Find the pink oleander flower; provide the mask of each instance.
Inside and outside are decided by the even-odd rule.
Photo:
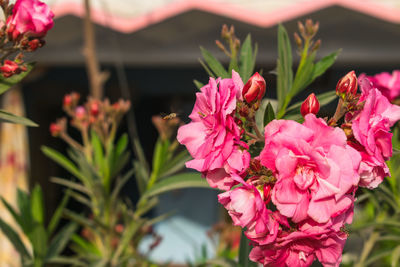
[[[375,75],[373,76],[368,76],[364,74],[360,75],[360,79],[367,78],[373,85],[373,87],[377,88],[383,95],[389,99],[389,101],[392,101],[400,96],[400,70],[394,70],[391,74],[387,72],[383,72]]]
[[[264,166],[273,171],[277,181],[272,191],[272,200],[280,213],[285,216],[291,218],[293,222],[297,223],[310,218],[319,223],[325,223],[342,212],[352,206],[353,201],[350,195],[359,182],[358,170],[361,158],[358,152],[347,144],[347,139],[345,134],[341,129],[328,126],[324,120],[308,113],[303,124],[288,120],[274,120],[265,127],[265,146],[260,156],[261,162]]]
[[[244,182],[239,176],[237,180],[243,184],[243,185],[232,190],[219,194],[218,198],[220,203],[226,208],[233,221],[234,225],[240,226],[243,228],[247,227],[246,236],[260,245],[270,244],[275,240],[279,230],[279,222],[288,226],[287,220],[277,212],[273,212],[267,209],[265,201],[263,198],[264,193],[260,193],[258,189],[254,186]]]
[[[324,267],[338,267],[341,261],[343,248],[347,238],[347,234],[341,231],[325,230],[322,231],[318,228],[311,227],[307,229],[291,232],[282,232],[274,244],[263,246],[255,246],[252,250],[249,256],[252,261],[261,263],[263,266],[280,267],[290,267],[294,266],[299,267],[306,267],[311,265],[315,259],[318,259]]]
[[[352,121],[352,130],[355,138],[360,144],[350,144],[359,151],[362,157],[362,161],[360,165],[360,186],[371,188],[375,188],[383,181],[384,177],[390,175],[389,170],[385,162],[392,156],[392,133],[390,133],[390,128],[394,123],[400,119],[400,107],[396,105],[391,104],[388,99],[365,78],[359,80],[361,91],[360,102],[365,102],[362,110],[353,116]]]
[[[9,34],[15,39],[21,34],[26,35],[30,37],[35,37],[40,38],[46,35],[47,31],[53,27],[53,19],[54,15],[53,13],[46,4],[38,0],[17,0],[12,11],[12,15],[8,18],[6,22]]]
[[[189,117],[192,122],[179,128],[177,137],[178,141],[186,147],[194,159],[186,163],[187,167],[202,172],[209,182],[210,186],[219,188],[223,190],[228,190],[237,183],[231,176],[231,173],[240,173],[247,169],[250,159],[250,155],[247,151],[243,149],[246,145],[240,141],[240,130],[234,118],[237,100],[242,100],[242,93],[243,83],[238,73],[232,70],[232,79],[216,79],[210,78],[209,83],[200,89],[201,92],[196,94],[197,99],[193,111]]]
[[[243,97],[246,101],[247,103],[251,103],[254,101],[261,100],[265,94],[266,90],[266,83],[263,77],[257,72],[247,81],[243,88]]]

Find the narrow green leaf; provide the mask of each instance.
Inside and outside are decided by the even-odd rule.
[[[16,222],[17,222],[21,229],[23,229],[23,223],[21,217],[17,212],[4,198],[0,196],[1,200],[3,204],[12,216]]]
[[[48,235],[51,236],[56,229],[62,216],[62,214],[69,200],[69,191],[66,191],[63,198],[62,198],[61,202],[58,206],[53,215],[48,225]]]
[[[48,238],[47,233],[44,227],[44,225],[40,224],[35,224],[31,233],[29,233],[28,237],[30,240],[33,248],[34,254],[34,258],[37,259],[37,258],[42,259],[44,258],[48,248]]]
[[[264,115],[264,126],[265,126],[270,122],[275,119],[275,113],[272,106],[270,102],[269,102],[265,110]]]
[[[112,258],[112,262],[116,263],[121,255],[123,255],[124,252],[128,246],[136,232],[138,231],[143,224],[143,221],[133,220],[132,219],[129,225],[128,225],[122,234],[122,236],[118,246]]]
[[[111,195],[111,199],[113,200],[117,199],[118,196],[121,190],[126,183],[134,174],[134,169],[132,169],[129,171],[123,176],[117,179],[113,190]]]
[[[78,223],[84,227],[90,228],[93,231],[100,235],[100,234],[95,226],[93,221],[81,215],[69,210],[64,210],[64,213],[66,217]]]
[[[32,127],[37,127],[38,125],[32,121],[26,118],[15,115],[4,110],[0,110],[0,122],[10,123],[19,124]]]
[[[61,252],[63,251],[70,240],[72,235],[75,233],[78,227],[78,224],[74,223],[69,223],[60,230],[57,234],[52,240],[49,246],[49,250],[47,251],[46,258],[49,259],[56,257],[58,257]]]
[[[207,179],[202,178],[200,173],[192,172],[188,172],[190,173],[185,173],[179,174],[166,178],[165,178],[154,184],[152,188],[146,191],[142,197],[143,198],[147,198],[153,196],[173,190],[185,188],[197,187],[206,188],[210,188],[206,180]]]
[[[292,97],[296,95],[303,90],[312,82],[312,78],[314,69],[314,64],[313,62],[315,58],[315,51],[313,54],[309,56],[305,59],[304,64],[300,71],[300,68],[297,73],[291,89],[289,93]]]
[[[331,67],[334,63],[336,61],[337,57],[341,52],[341,49],[338,50],[326,56],[316,63],[313,71],[312,80],[313,81],[318,77],[325,73],[327,69]]]
[[[241,48],[240,55],[239,73],[244,83],[246,83],[253,73],[254,69],[253,61],[253,55],[251,39],[251,36],[252,35],[248,34]]]
[[[139,161],[135,160],[134,159],[133,164],[135,173],[135,177],[136,181],[139,191],[140,195],[143,193],[146,188],[146,186],[148,182],[149,177],[147,177],[147,173],[143,166],[141,165]]]
[[[88,208],[93,209],[92,203],[91,202],[88,198],[81,194],[73,191],[70,191],[69,193],[72,198],[74,198],[74,199],[82,204],[87,206]]]
[[[289,38],[286,30],[283,25],[280,24],[278,27],[278,64],[277,68],[278,78],[277,76],[278,82],[278,104],[279,110],[283,104],[284,98],[292,88],[293,79],[292,60],[292,51]]]
[[[71,239],[79,248],[80,255],[81,254],[85,255],[89,254],[93,254],[99,256],[101,256],[101,253],[99,249],[92,243],[88,241],[87,241],[78,235],[77,234],[73,234],[71,238]]]
[[[76,177],[82,181],[86,179],[85,178],[80,172],[76,166],[67,158],[64,155],[53,149],[42,145],[41,149],[44,154],[48,157],[53,160]]]
[[[250,245],[249,244],[250,241],[247,238],[244,233],[244,230],[242,230],[241,238],[240,242],[239,253],[239,266],[242,267],[257,267],[257,263],[250,261],[249,256],[251,249]]]
[[[400,260],[400,245],[399,245],[394,249],[393,250],[393,251],[391,255],[391,267],[399,267],[400,265],[399,266]]]
[[[5,222],[0,218],[0,228],[1,230],[8,239],[13,245],[14,247],[18,252],[21,256],[23,258],[27,259],[31,258],[30,254],[21,240],[18,234]]]
[[[126,151],[128,144],[129,139],[127,134],[125,132],[119,139],[115,148],[117,158],[125,152],[123,151]]]
[[[5,78],[5,77],[1,75],[0,78],[0,95],[4,93],[10,89],[10,88],[23,80],[30,72],[33,68],[35,64],[34,63],[30,63],[28,64],[27,65],[27,71],[23,72],[19,73],[21,74],[16,74],[8,78]]]
[[[44,224],[44,218],[45,214],[44,207],[43,194],[41,188],[37,183],[31,193],[31,211],[33,219],[40,224]]]
[[[203,60],[199,58],[198,60],[199,62],[210,77],[212,77],[216,78],[216,76],[209,68]]]
[[[29,197],[28,193],[25,192],[18,188],[17,191],[17,204],[19,209],[22,225],[21,225],[24,232],[24,233],[28,234],[31,232],[33,225],[32,215],[31,210],[31,206]]]
[[[205,85],[197,80],[193,80],[193,82],[198,90],[199,90]]]
[[[185,167],[185,163],[191,159],[191,157],[187,150],[183,150],[175,156],[169,161],[165,163],[160,171],[160,178],[169,176],[181,170]]]
[[[100,139],[94,130],[92,130],[91,133],[91,143],[94,154],[94,161],[97,167],[103,172],[102,167],[104,164],[104,156],[103,147],[102,143]]]
[[[225,78],[229,78],[231,76],[230,75],[225,69],[221,63],[208,51],[205,48],[201,47],[200,48],[201,52],[204,59],[210,69],[215,73],[217,77]]]
[[[84,186],[82,184],[65,179],[66,178],[51,177],[50,180],[51,182],[67,187],[67,188],[75,190],[88,195],[90,194],[89,190]]]

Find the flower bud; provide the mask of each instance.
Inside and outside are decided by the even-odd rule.
[[[90,114],[95,117],[97,117],[99,114],[99,103],[97,101],[93,101],[90,105]]]
[[[352,98],[356,96],[358,83],[357,85],[357,79],[356,75],[354,71],[351,71],[339,80],[336,87],[336,94],[341,97],[344,98]]]
[[[77,107],[75,111],[75,115],[76,119],[81,120],[83,120],[84,119],[86,115],[86,111],[84,107],[82,106],[78,106],[80,107]]]
[[[3,66],[0,67],[0,70],[4,77],[7,78],[13,76],[14,74],[18,74],[22,71],[21,70],[19,66],[16,62],[9,60],[5,60]]]
[[[247,103],[250,103],[254,101],[261,100],[263,97],[266,91],[266,83],[263,77],[257,72],[248,80],[248,82],[244,85],[242,94]]]
[[[49,128],[50,132],[53,137],[57,137],[61,132],[62,130],[60,126],[61,125],[59,125],[56,123],[51,123]]]
[[[310,113],[317,114],[320,108],[320,105],[314,93],[313,93],[309,95],[306,100],[302,103],[300,111],[303,117]]]

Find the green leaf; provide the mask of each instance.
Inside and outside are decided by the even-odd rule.
[[[140,229],[144,222],[142,221],[135,220],[131,220],[130,224],[127,226],[123,233],[117,248],[112,258],[112,263],[117,263],[119,258],[124,252],[128,246],[136,232]]]
[[[153,156],[153,166],[151,176],[149,181],[147,185],[147,189],[148,188],[152,187],[159,177],[160,171],[163,166],[165,161],[168,157],[170,142],[169,140],[163,140],[159,137],[158,139],[155,146]]]
[[[308,56],[305,60],[303,65],[301,69],[299,68],[294,81],[291,89],[289,93],[291,97],[295,96],[296,95],[303,90],[312,82],[312,78],[314,69],[314,64],[313,62],[315,58],[315,51],[313,54]]]
[[[23,229],[23,224],[21,216],[17,213],[17,212],[4,198],[0,196],[1,200],[3,204],[12,216],[16,222],[17,222],[21,229]]]
[[[30,72],[33,68],[34,67],[34,63],[31,63],[27,64],[27,71],[23,72],[19,73],[21,74],[16,74],[8,78],[3,77],[5,76],[0,75],[0,95],[4,93],[10,89],[10,88],[23,80]]]
[[[199,187],[202,188],[210,188],[206,180],[207,179],[202,178],[200,173],[194,172],[184,173],[175,175],[167,178],[165,178],[154,184],[152,188],[146,191],[142,197],[143,198],[147,198],[153,196],[173,190],[185,188]]]
[[[92,130],[91,133],[91,144],[93,149],[94,155],[94,161],[97,167],[103,171],[102,168],[103,165],[105,165],[104,162],[104,158],[103,147],[102,143],[100,139],[94,130]]]
[[[45,155],[53,160],[73,175],[79,179],[83,181],[87,179],[83,176],[75,165],[67,158],[64,155],[53,149],[42,145],[41,149],[42,151]]]
[[[79,266],[86,267],[87,265],[87,264],[82,262],[78,259],[73,258],[65,256],[57,256],[59,257],[54,257],[46,260],[47,265],[48,264],[52,264],[70,266]]]
[[[192,157],[190,155],[187,150],[184,150],[175,156],[170,160],[164,164],[160,172],[160,178],[169,176],[181,170],[185,167],[185,163],[190,160],[191,160]]]
[[[35,261],[37,258],[42,259],[44,258],[48,248],[48,238],[47,233],[44,227],[44,225],[40,224],[35,224],[32,231],[28,236],[32,244],[34,255]]]
[[[48,225],[48,235],[51,236],[52,234],[56,229],[62,216],[62,214],[69,200],[69,191],[67,191],[64,195],[61,202],[58,206],[53,215]]]
[[[198,90],[199,90],[205,85],[197,80],[193,80],[193,82]]]
[[[52,240],[49,246],[49,250],[47,251],[46,258],[49,259],[56,257],[58,257],[61,252],[63,251],[70,240],[71,236],[75,233],[78,227],[79,226],[75,223],[69,223],[60,230],[57,234]]]
[[[50,181],[59,185],[61,185],[67,187],[67,188],[75,190],[88,195],[90,194],[89,190],[84,186],[80,183],[71,181],[67,179],[63,178],[53,177],[51,177]]]
[[[33,225],[31,209],[31,206],[29,196],[27,193],[18,188],[17,191],[17,203],[19,210],[22,224],[21,226],[23,230],[28,236],[29,238],[29,233],[31,232]]]
[[[278,108],[280,109],[283,104],[284,98],[291,89],[293,81],[292,58],[292,52],[289,38],[286,30],[283,25],[280,24],[278,28],[278,60],[277,64],[278,82],[277,81],[278,86],[277,90],[278,100]]]
[[[13,245],[14,247],[18,252],[21,256],[23,258],[27,259],[31,258],[30,254],[21,240],[18,234],[5,222],[0,218],[0,228],[1,230],[8,239]]]
[[[200,48],[201,52],[204,59],[210,69],[214,72],[217,77],[225,78],[229,78],[230,76],[221,63],[208,51],[205,48],[201,47]]]
[[[252,35],[248,34],[241,48],[240,55],[240,64],[239,73],[244,83],[246,83],[253,73],[254,70],[252,45],[251,40],[251,36]]]
[[[31,211],[33,219],[38,223],[43,225],[44,221],[44,212],[45,214],[44,207],[43,194],[40,186],[37,184],[32,191],[31,196]]]
[[[264,126],[265,126],[270,122],[275,119],[275,113],[272,106],[270,102],[269,102],[265,110],[264,114],[264,118],[263,123],[264,121]]]
[[[72,241],[78,246],[80,250],[80,254],[93,254],[99,256],[101,256],[101,253],[99,249],[92,243],[88,241],[87,241],[78,235],[77,234],[73,234],[71,238]]]
[[[125,175],[118,179],[117,179],[113,190],[111,195],[111,199],[113,200],[117,199],[118,196],[121,190],[126,183],[134,174],[134,169],[131,169],[130,171],[125,174]]]
[[[399,245],[394,249],[393,250],[391,257],[391,267],[396,267],[400,266],[399,264],[400,260],[400,245]]]
[[[315,64],[312,77],[312,81],[313,81],[318,77],[325,73],[327,69],[331,67],[334,63],[336,61],[337,57],[341,52],[341,49],[340,49],[336,51],[323,58]]]
[[[27,126],[35,127],[39,126],[38,125],[32,121],[26,118],[15,115],[4,110],[0,110],[0,122],[11,123],[19,124]]]
[[[144,165],[141,165],[139,161],[135,160],[134,159],[133,164],[135,173],[135,177],[136,181],[139,191],[140,195],[145,191],[148,181],[149,177],[147,177],[147,172],[143,166]]]
[[[244,230],[242,230],[241,238],[240,242],[239,255],[239,266],[242,267],[257,267],[257,263],[250,261],[249,256],[251,249],[250,245],[249,244],[250,241],[247,238],[244,233]]]

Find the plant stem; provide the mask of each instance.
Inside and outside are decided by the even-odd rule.
[[[85,0],[84,4],[85,4],[84,32],[84,42],[83,54],[85,58],[87,70],[89,78],[90,86],[90,93],[93,98],[97,99],[101,99],[103,96],[103,87],[104,83],[108,76],[105,72],[101,72],[96,52],[95,33],[94,26],[91,20],[90,0]]]

